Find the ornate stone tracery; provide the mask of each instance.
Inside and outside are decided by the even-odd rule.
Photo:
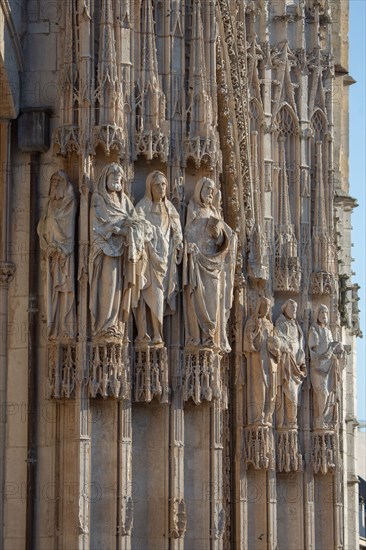
[[[61,36],[59,125],[54,131],[53,142],[58,161],[80,183],[78,200],[66,172],[57,172],[61,180],[46,206],[39,231],[48,279],[44,284],[48,346],[48,397],[66,402],[72,398],[78,406],[79,538],[73,546],[111,546],[110,538],[91,524],[102,513],[90,496],[90,478],[105,486],[106,479],[97,467],[100,450],[111,464],[113,506],[107,501],[105,514],[117,518],[117,547],[142,547],[159,532],[161,515],[171,548],[193,547],[201,534],[190,519],[196,515],[203,541],[218,550],[237,542],[253,549],[260,539],[255,518],[265,515],[268,548],[287,547],[284,530],[277,518],[277,497],[293,475],[309,493],[322,475],[341,479],[339,395],[342,391],[343,341],[346,329],[360,335],[356,287],[340,269],[335,240],[335,203],[333,109],[330,100],[335,73],[326,3],[210,0],[99,0],[67,0],[63,6],[65,27]],[[303,497],[304,546],[315,547],[315,505],[307,493]],[[329,327],[310,326],[311,312],[321,299],[328,305]],[[251,482],[264,487],[263,501],[253,506],[246,492]],[[90,428],[98,405],[117,417]],[[188,494],[195,474],[203,485],[204,497]],[[152,493],[135,495],[135,482],[142,492],[147,488],[169,504],[152,503]],[[316,383],[316,364],[327,364],[320,384]],[[6,284],[13,274],[3,266],[1,281]],[[149,452],[145,471],[137,455]],[[61,212],[68,194],[69,213]],[[150,519],[142,527],[140,518],[146,515]],[[112,442],[106,450],[104,436]],[[337,203],[348,200],[340,194]],[[322,344],[332,349],[323,353]]]

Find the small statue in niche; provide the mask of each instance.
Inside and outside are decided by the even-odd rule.
[[[66,338],[73,339],[76,335],[75,281],[74,276],[75,262],[74,255],[75,221],[77,206],[74,190],[72,184],[64,171],[58,171],[51,176],[48,201],[44,213],[37,227],[42,255],[42,268],[45,278],[45,300],[47,319],[47,333],[50,340],[58,338]]]
[[[122,167],[115,162],[104,167],[98,181],[97,189],[92,196],[90,219],[91,227],[91,249],[89,261],[90,283],[90,305],[93,335],[106,337],[113,336],[120,338],[124,337],[124,327],[132,307],[136,306],[143,280],[142,271],[145,240],[151,238],[151,229],[146,221],[138,216],[130,200],[124,192],[124,187],[126,180]]]
[[[185,324],[186,330],[186,346],[210,348],[226,352],[230,351],[226,331],[226,327],[232,303],[237,241],[237,237],[228,225],[223,220],[218,206],[214,205],[219,193],[212,179],[205,177],[197,182],[193,198],[189,201],[185,231],[185,249],[183,275]]]
[[[316,314],[316,322],[311,325],[308,342],[311,362],[310,367],[310,375],[313,391],[314,415],[314,429],[326,429],[333,428],[337,421],[337,403],[339,402],[341,378],[341,364],[345,354],[344,346],[341,342],[333,341],[333,337],[328,325],[329,311],[327,306],[322,304],[318,308]]]
[[[294,300],[290,299],[282,305],[282,313],[276,321],[274,335],[278,337],[280,341],[280,350],[281,354],[278,366],[276,406],[276,427],[280,428],[297,429],[297,408],[299,404],[299,398],[301,385],[304,379],[307,375],[305,362],[304,341],[303,334],[299,324],[296,320],[297,304]]]
[[[270,318],[271,308],[271,301],[265,297],[261,297],[258,301],[255,313],[249,318],[245,326],[244,335],[244,349],[247,360],[247,397],[248,401],[247,410],[247,420],[249,426],[271,426],[273,414],[275,407],[277,384],[277,365],[279,354],[280,340],[273,336],[274,332],[274,328]]]
[[[163,344],[163,319],[165,314],[175,312],[175,297],[178,290],[178,280],[177,265],[182,260],[183,240],[180,219],[178,213],[173,205],[166,197],[167,187],[167,179],[163,173],[157,170],[147,175],[145,196],[136,206],[136,211],[140,217],[145,217],[151,225],[153,234],[151,239],[147,241],[145,249],[147,258],[143,273],[145,281],[141,290],[139,302],[135,311],[135,315],[138,332],[136,343],[150,343],[154,345]]]

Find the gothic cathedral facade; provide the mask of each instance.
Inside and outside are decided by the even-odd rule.
[[[358,547],[358,491],[355,470],[355,339],[361,335],[358,316],[358,285],[352,282],[351,213],[357,202],[348,193],[348,88],[354,81],[348,73],[348,1],[318,0],[3,0],[0,4],[0,210],[0,310],[2,350],[0,354],[0,547],[6,549],[72,550],[301,550],[352,550]]]

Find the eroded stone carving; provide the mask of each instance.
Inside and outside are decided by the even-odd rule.
[[[276,321],[274,334],[280,339],[280,358],[278,366],[276,406],[277,452],[277,471],[298,471],[302,469],[302,457],[299,449],[297,415],[300,402],[300,392],[303,379],[307,376],[303,338],[303,334],[299,324],[296,320],[297,304],[294,300],[290,299],[283,304],[281,314]]]
[[[280,169],[279,178],[280,182],[279,189],[279,207],[278,220],[275,233],[275,259],[274,286],[275,290],[284,291],[298,292],[300,287],[301,275],[301,271],[300,262],[298,256],[298,245],[295,233],[295,229],[291,219],[287,173],[285,153],[285,137],[280,137]]]
[[[62,171],[58,171],[51,176],[48,200],[45,207],[44,213],[38,225],[37,231],[39,236],[42,255],[42,269],[44,276],[44,290],[47,324],[47,333],[49,340],[62,339],[73,339],[76,335],[75,283],[74,276],[75,263],[74,256],[75,218],[77,207],[76,199],[73,187],[66,173]]]
[[[270,319],[271,303],[269,299],[261,296],[258,301],[255,313],[249,318],[245,326],[244,335],[244,349],[247,360],[247,421],[249,426],[271,426],[273,414],[275,408],[277,385],[277,362],[279,357],[280,339],[273,336],[274,332],[274,328]]]
[[[185,502],[183,498],[179,499],[175,497],[172,502],[171,509],[171,524],[172,522],[171,537],[177,539],[183,537],[185,533],[186,529],[186,506]]]
[[[122,519],[121,534],[123,536],[130,536],[132,532],[133,524],[133,500],[131,496],[125,496],[122,500],[121,509],[122,515],[123,521]]]
[[[150,237],[148,224],[138,216],[131,202],[124,192],[125,178],[122,166],[113,163],[104,167],[100,176],[97,187],[92,197],[90,217],[91,247],[89,262],[90,282],[90,306],[93,336],[102,337],[114,337],[123,338],[125,324],[128,319],[132,306],[136,306],[140,290],[142,286],[142,258],[144,250],[145,239]]]
[[[163,172],[155,171],[148,175],[146,182],[146,189],[144,198],[136,205],[136,212],[150,222],[152,230],[152,238],[146,242],[146,260],[144,269],[142,274],[144,281],[135,315],[138,333],[136,340],[137,345],[149,342],[154,345],[163,343],[163,322],[164,314],[175,311],[175,297],[178,290],[178,282],[177,265],[182,259],[183,241],[181,225],[178,213],[171,202],[166,198],[167,180]]]
[[[299,405],[299,394],[303,380],[307,375],[305,361],[303,334],[299,324],[296,320],[297,304],[294,300],[290,299],[283,304],[281,314],[276,321],[274,334],[279,338],[281,355],[278,366],[276,406],[276,427],[281,429],[286,428],[292,430],[297,430],[297,409]]]
[[[318,308],[316,314],[316,322],[311,325],[308,342],[310,353],[311,362],[310,369],[310,375],[313,392],[314,429],[334,429],[338,421],[338,406],[340,398],[341,371],[344,366],[345,351],[341,342],[334,341],[332,334],[328,326],[328,322],[329,312],[328,307],[322,304]]]
[[[192,158],[198,168],[203,161],[213,170],[217,164],[221,162],[221,158],[218,137],[214,127],[212,101],[207,89],[207,84],[204,37],[201,14],[201,0],[194,0],[193,4],[191,48],[190,57],[189,82],[188,108],[187,112],[188,129],[188,135],[186,139],[186,159]]]
[[[71,343],[63,343],[59,345],[54,343],[49,346],[48,355],[48,397],[58,399],[74,397],[76,384],[76,346]]]
[[[94,398],[98,396],[105,398],[112,397],[117,399],[122,398],[128,398],[131,390],[130,383],[129,360],[127,352],[128,349],[127,342],[123,342],[118,339],[109,338],[108,341],[95,342],[92,347],[91,354],[91,361],[89,385],[89,395]]]
[[[165,347],[161,345],[150,346],[146,345],[139,345],[135,348],[134,373],[134,394],[136,402],[150,402],[153,398],[157,398],[161,404],[165,404],[169,402],[169,379],[168,368],[167,351]]]
[[[247,422],[248,426],[245,430],[244,439],[244,454],[247,464],[251,464],[257,469],[272,467],[274,463],[274,451],[272,434],[270,429],[276,401],[277,381],[277,364],[279,357],[280,339],[274,336],[274,328],[270,319],[271,301],[264,297],[260,297],[257,302],[256,310],[246,323],[244,331],[244,349],[247,360]]]
[[[141,19],[142,23],[141,42],[141,69],[139,78],[136,84],[136,135],[135,142],[137,154],[143,154],[149,161],[154,157],[159,157],[162,162],[166,162],[168,157],[169,147],[169,134],[167,121],[165,119],[166,99],[161,87],[158,72],[155,31],[154,30],[153,9],[152,0],[143,0],[141,4]]]
[[[118,151],[120,157],[124,156],[126,144],[126,138],[123,123],[124,110],[123,107],[123,91],[124,83],[118,72],[119,67],[117,61],[116,40],[114,26],[114,8],[112,0],[102,0],[101,5],[101,18],[99,28],[100,33],[96,85],[95,93],[96,107],[98,125],[93,128],[93,146],[94,152],[99,144],[109,155],[112,149]]]
[[[327,431],[317,430],[311,434],[312,450],[312,455],[311,457],[314,473],[321,473],[325,474],[334,469],[336,465],[336,441],[335,443],[336,434],[332,431]]]
[[[217,193],[213,179],[203,178],[196,183],[194,195],[188,206],[185,235],[184,273],[183,277],[186,337],[186,348],[205,348],[214,349],[226,353],[230,351],[226,329],[232,303],[236,253],[237,237],[222,218],[221,214],[214,204]]]
[[[222,387],[220,373],[220,369],[221,357],[210,349],[189,349],[185,351],[184,360],[183,400],[188,401],[191,397],[195,404],[200,404],[203,400],[210,401],[214,398],[220,398],[222,395]]]
[[[251,427],[244,429],[244,439],[243,443],[244,447],[244,457],[247,465],[251,464],[256,470],[263,469],[273,468],[275,463],[274,448],[273,435],[269,426],[259,426],[255,428]]]

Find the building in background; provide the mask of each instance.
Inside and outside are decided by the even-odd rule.
[[[196,549],[357,548],[359,539],[359,481],[356,468],[355,339],[360,336],[357,285],[352,282],[351,215],[357,201],[349,195],[348,152],[348,88],[354,81],[348,73],[348,1],[307,0],[243,1],[221,0],[5,0],[0,3],[0,209],[0,308],[2,347],[0,358],[0,484],[1,548]]]

